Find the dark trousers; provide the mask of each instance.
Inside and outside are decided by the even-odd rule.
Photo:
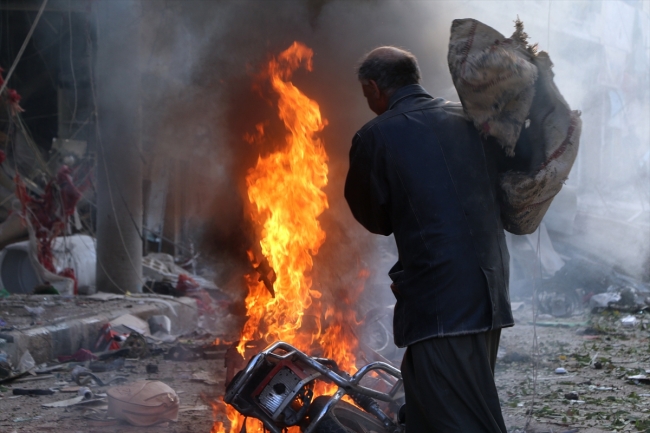
[[[406,402],[406,433],[507,433],[494,380],[494,369],[500,336],[500,329],[483,333],[441,338],[431,338],[408,346],[401,367],[404,383]]]

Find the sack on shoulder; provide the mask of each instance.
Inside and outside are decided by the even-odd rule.
[[[581,128],[580,111],[572,111],[553,82],[552,62],[546,52],[537,52],[536,47],[528,45],[522,22],[517,20],[515,33],[509,38],[477,20],[463,19],[453,21],[449,46],[448,61],[453,81],[467,115],[481,133],[495,138],[508,156],[514,156],[516,146],[523,145],[529,148],[532,155],[528,171],[508,171],[500,175],[499,201],[504,228],[515,234],[529,234],[536,230],[552,201],[566,180],[577,155]],[[521,136],[522,128],[527,128],[526,135]]]

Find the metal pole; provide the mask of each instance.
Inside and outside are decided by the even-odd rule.
[[[142,200],[141,117],[140,90],[141,79],[140,68],[140,1],[136,0],[94,2],[97,31],[97,59],[95,67],[98,124],[97,147],[98,162],[97,171],[97,287],[99,291],[114,292],[142,292],[142,241],[139,234],[142,230]]]

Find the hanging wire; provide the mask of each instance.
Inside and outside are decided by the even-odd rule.
[[[37,25],[48,2],[48,0],[44,0],[34,22],[31,27],[15,59],[4,80],[4,82],[0,88],[0,95],[3,93],[13,73],[25,50],[28,43],[31,38],[34,31]]]
[[[524,428],[524,432],[526,432],[532,420],[537,394],[537,387],[539,368],[539,348],[537,332],[537,323],[539,308],[538,310],[537,297],[539,288],[538,285],[538,278],[540,283],[542,278],[541,263],[541,227],[538,227],[537,231],[538,235],[537,239],[536,252],[537,259],[536,270],[533,280],[532,312],[533,314],[533,332],[532,357],[532,370],[533,390],[531,403]]]
[[[77,85],[74,66],[73,61],[73,36],[72,25],[71,0],[69,0],[68,14],[69,34],[69,56],[71,72],[73,81],[74,95],[74,103],[72,115],[70,124],[68,130],[69,134],[72,127],[76,120],[77,108],[78,100]]]

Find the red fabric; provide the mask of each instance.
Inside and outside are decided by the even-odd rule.
[[[200,285],[192,278],[188,275],[184,274],[180,274],[178,280],[177,284],[176,289],[183,292],[191,291],[200,289]]]
[[[22,98],[20,94],[14,89],[6,88],[9,102],[12,104],[16,104],[19,103]]]
[[[58,275],[72,279],[74,282],[74,295],[78,295],[78,283],[74,269],[70,268],[66,268],[61,271]]]
[[[96,360],[99,358],[87,349],[80,349],[72,355],[64,355],[58,356],[58,361],[61,362],[71,362],[69,361],[82,362],[92,360]]]
[[[16,187],[16,195],[22,206],[22,217],[30,222],[34,230],[37,241],[37,254],[39,262],[50,272],[56,273],[52,251],[52,244],[55,238],[64,231],[68,217],[72,215],[81,196],[81,192],[73,183],[69,168],[64,165],[58,172],[56,177],[47,184],[43,195],[39,197],[30,195],[24,183],[18,174],[14,179]],[[66,272],[71,273],[65,269],[60,275]],[[77,286],[75,277],[75,291]],[[75,270],[70,269],[73,275]]]
[[[102,347],[102,343],[107,344],[108,342],[108,346],[105,350],[117,350],[121,348],[119,341],[115,337],[123,335],[113,330],[109,323],[106,323],[101,329],[99,338],[96,343],[95,347],[96,351]]]
[[[180,274],[176,287],[176,290],[183,292],[188,296],[196,299],[198,309],[201,314],[210,314],[214,313],[214,309],[212,306],[212,299],[207,291],[201,288],[200,284],[187,274]]]

